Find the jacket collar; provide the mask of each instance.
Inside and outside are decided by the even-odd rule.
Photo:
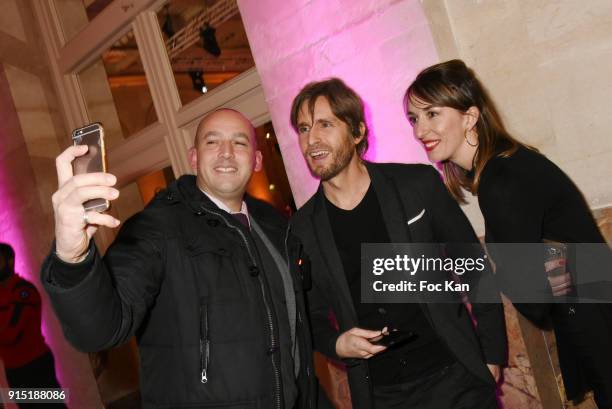
[[[328,216],[325,195],[321,183],[313,199],[313,205],[310,217],[316,240],[319,246],[319,250],[338,289],[340,290],[340,296],[343,300],[342,305],[350,306],[349,311],[356,323],[357,317],[353,304],[342,262],[334,238]],[[366,167],[376,194],[387,230],[391,242],[399,243],[410,242],[411,238],[409,231],[405,223],[405,214],[394,182],[380,171],[377,164],[365,162]]]
[[[357,315],[353,303],[342,262],[335,241],[329,220],[325,201],[326,199],[324,194],[322,185],[320,184],[314,198],[313,211],[310,216],[310,221],[313,227],[315,242],[319,247],[319,251],[331,275],[330,279],[336,284],[332,287],[340,289],[341,305],[347,306],[348,312],[351,316],[353,322],[357,323]]]
[[[197,214],[202,213],[202,207],[217,212],[221,209],[211,201],[209,197],[198,188],[195,175],[183,175],[170,185],[165,194],[165,200],[172,202],[182,202],[192,211]],[[286,220],[267,204],[245,193],[244,200],[249,210],[249,217],[255,218],[260,226],[276,237],[280,231],[284,237],[286,227]],[[270,230],[276,230],[271,233]]]
[[[219,208],[197,187],[195,175],[182,175],[174,182],[168,186],[165,199],[171,202],[181,202],[188,206],[194,213],[200,213],[202,205],[203,206],[211,210],[219,210]]]
[[[380,165],[372,162],[364,161],[379,203],[390,241],[396,243],[412,242],[412,236],[406,222],[406,206],[412,208],[413,203],[405,203],[396,183],[392,178],[388,176],[380,169]],[[312,210],[313,216],[319,224],[315,224],[315,229],[325,223],[331,235],[331,230],[327,214],[325,200],[326,200],[322,184],[319,184],[318,189],[314,196],[313,201],[314,201]],[[325,231],[321,233],[329,233]]]
[[[375,163],[365,162],[366,167],[370,176],[371,182],[375,190],[389,237],[391,243],[405,243],[413,241],[411,235],[406,223],[406,216],[405,207],[395,181],[383,173]]]

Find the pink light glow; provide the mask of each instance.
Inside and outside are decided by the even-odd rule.
[[[14,204],[11,195],[6,192],[8,186],[3,176],[6,175],[0,171],[0,242],[6,243],[11,245],[16,253],[15,266],[15,270],[22,276],[27,278],[32,281],[30,274],[32,267],[27,259],[24,255],[28,253],[26,244],[21,233],[20,224],[18,219],[15,215]]]
[[[32,174],[21,128],[7,78],[4,69],[0,66],[0,139],[3,143],[0,143],[0,241],[10,244],[16,252],[15,267],[16,271],[26,277],[30,277],[33,270],[30,262],[32,253],[26,242],[23,232],[27,209],[29,204],[24,195],[24,189],[23,182],[29,179]]]
[[[297,144],[297,138],[289,122],[289,113],[292,99],[306,83],[335,76],[340,78],[357,91],[365,102],[367,119],[370,129],[370,148],[365,159],[380,162],[416,162],[429,163],[422,147],[414,139],[402,107],[403,93],[420,69],[439,61],[428,23],[418,0],[376,0],[355,2],[350,0],[335,0],[289,1],[261,0],[256,2],[239,0],[239,6],[273,122],[284,158],[287,172],[296,202],[300,207],[313,193],[319,183],[309,173]]]
[[[42,225],[44,219],[36,190],[35,176],[31,167],[30,159],[8,81],[5,74],[4,70],[0,68],[0,138],[1,142],[0,147],[0,241],[11,245],[15,252],[15,269],[18,274],[36,285],[41,293],[42,298],[46,299],[44,292],[40,291],[38,273],[40,268],[39,263],[43,249],[49,244],[43,241],[40,231],[45,231],[47,226]],[[43,314],[41,318],[41,331],[47,343],[52,346],[65,342],[59,328],[55,330],[45,318],[50,314],[46,314],[43,306]],[[58,369],[62,366],[56,358],[56,369],[60,383],[64,378]]]
[[[15,271],[22,277],[35,284],[39,282],[38,276],[39,266],[32,265],[31,261],[33,257],[32,252],[32,245],[28,246],[23,232],[25,231],[24,226],[29,221],[23,220],[24,214],[22,210],[24,206],[18,203],[19,195],[14,191],[16,187],[15,182],[10,175],[7,169],[0,168],[0,242],[6,243],[11,245],[15,252]],[[49,324],[45,319],[45,313],[41,318],[41,332],[48,345],[51,339],[50,335],[55,333],[56,336],[63,337],[56,331],[52,331]],[[56,371],[58,378],[61,384],[64,378],[58,369],[62,366],[56,357]],[[46,298],[43,292],[41,292],[41,297]]]
[[[13,178],[7,169],[0,168],[0,242],[7,243],[13,247],[15,254],[15,271],[22,277],[38,286],[39,278],[38,279],[39,265],[32,265],[33,253],[32,255],[33,245],[28,245],[27,240],[24,234],[26,223],[33,221],[24,220],[23,203],[20,204],[19,195],[16,189],[17,187]],[[48,323],[44,320],[44,313],[41,319],[41,331],[45,340],[49,343],[49,334],[53,332],[50,331]],[[44,297],[44,292],[40,295]],[[7,161],[1,161],[3,164]]]

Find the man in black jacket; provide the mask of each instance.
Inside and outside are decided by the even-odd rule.
[[[287,222],[268,205],[244,194],[252,172],[260,169],[262,160],[251,123],[236,110],[223,109],[206,116],[199,125],[194,146],[188,154],[197,176],[183,176],[154,198],[146,208],[126,222],[103,259],[90,239],[99,226],[115,227],[120,223],[110,215],[84,210],[83,203],[92,198],[116,199],[119,192],[113,186],[117,179],[108,173],[73,175],[71,162],[87,150],[80,146],[70,147],[57,158],[59,189],[53,196],[56,226],[55,246],[42,268],[42,280],[69,341],[81,351],[98,351],[117,346],[136,334],[140,353],[142,406],[149,408],[314,408],[314,382],[309,330],[306,324],[301,273],[297,264],[286,260],[298,261],[299,244],[287,236]]]
[[[477,239],[468,221],[454,200],[449,196],[436,171],[425,165],[379,164],[364,162],[361,157],[367,148],[367,133],[362,102],[356,93],[337,78],[307,85],[294,100],[291,112],[291,122],[299,136],[300,146],[311,172],[322,181],[318,191],[292,218],[292,232],[299,237],[310,260],[312,271],[312,289],[308,294],[315,348],[329,357],[346,360],[353,405],[355,409],[416,408],[422,409],[469,408],[497,408],[495,389],[501,367],[506,361],[506,339],[503,309],[490,275],[483,275],[480,283],[497,302],[486,304],[473,304],[472,312],[478,324],[475,329],[464,303],[364,303],[361,297],[361,243],[478,243]],[[385,327],[416,334],[412,340],[388,349],[372,342],[380,337]],[[330,311],[335,316],[336,326],[330,324]],[[481,255],[482,247],[470,245]]]

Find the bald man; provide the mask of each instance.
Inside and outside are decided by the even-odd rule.
[[[55,244],[42,269],[42,280],[69,341],[81,351],[99,351],[117,346],[136,334],[140,352],[142,400],[144,408],[313,408],[316,393],[310,338],[302,292],[303,274],[298,265],[301,247],[287,232],[287,222],[268,205],[244,194],[253,172],[261,169],[262,161],[252,124],[238,111],[223,109],[208,115],[199,123],[193,147],[188,152],[189,161],[197,176],[184,175],[155,197],[145,209],[126,221],[113,244],[102,259],[91,238],[99,226],[118,227],[119,221],[108,214],[85,211],[83,203],[92,198],[116,199],[119,193],[114,175],[101,173],[73,175],[71,162],[86,152],[86,147],[76,146],[66,149],[56,160],[59,188],[53,196],[55,219]]]

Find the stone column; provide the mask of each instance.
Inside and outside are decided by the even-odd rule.
[[[50,81],[45,54],[39,46],[40,36],[28,2],[16,0],[2,1],[3,10],[0,14],[0,241],[10,243],[16,251],[16,273],[31,281],[38,289],[43,300],[42,323],[42,332],[55,357],[56,374],[63,387],[69,389],[70,408],[97,408],[102,406],[88,356],[77,351],[68,344],[39,281],[39,274],[41,262],[49,250],[53,235],[53,212],[51,204],[51,195],[57,188],[54,159],[70,141],[58,110],[58,102]],[[0,368],[0,386],[5,387],[4,375]]]
[[[360,94],[366,105],[367,120],[370,127],[370,149],[365,158],[379,162],[427,162],[426,155],[413,138],[411,129],[403,113],[402,100],[404,91],[420,69],[437,62],[437,52],[420,2],[415,0],[373,0],[356,2],[348,0],[300,0],[286,1],[264,0],[258,1],[238,0],[240,10],[284,160],[287,173],[297,207],[301,206],[314,192],[319,182],[312,178],[300,153],[296,135],[289,122],[290,105],[294,97],[306,83],[335,76],[342,79]]]

